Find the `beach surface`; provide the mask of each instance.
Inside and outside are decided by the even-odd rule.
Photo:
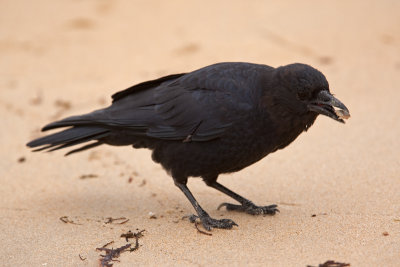
[[[97,1],[59,0],[22,1],[2,0],[0,4],[0,196],[0,261],[2,266],[98,266],[105,252],[95,250],[112,241],[106,248],[117,248],[128,244],[121,234],[144,230],[137,251],[121,253],[114,266],[218,266],[316,266],[330,260],[355,266],[400,266],[400,1],[145,1],[101,0]],[[186,72],[221,61],[243,61],[278,66],[298,62],[310,64],[324,73],[329,81],[331,90],[349,108],[352,117],[343,125],[321,115],[311,128],[286,148],[237,173],[220,175],[219,182],[260,205],[279,204],[280,213],[274,216],[256,216],[216,209],[221,202],[232,201],[228,197],[207,186],[198,178],[190,179],[188,185],[202,206],[215,218],[230,218],[240,226],[230,230],[213,229],[208,236],[200,232],[182,216],[193,213],[193,208],[165,171],[151,160],[151,151],[122,147],[103,146],[67,157],[60,151],[49,153],[31,153],[25,145],[29,140],[41,136],[40,128],[51,121],[105,107],[111,103],[111,94],[137,83],[169,74]],[[135,247],[135,238],[128,241]]]

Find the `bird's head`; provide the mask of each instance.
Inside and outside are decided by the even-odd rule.
[[[291,100],[297,102],[302,109],[308,113],[321,114],[329,117],[337,121],[344,123],[344,119],[348,119],[350,115],[349,111],[345,105],[331,94],[329,89],[329,85],[324,75],[319,71],[308,65],[296,63],[277,68],[278,74],[286,89],[290,92]]]

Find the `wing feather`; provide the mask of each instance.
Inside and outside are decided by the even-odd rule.
[[[63,126],[84,124],[99,124],[107,127],[129,129],[135,134],[159,139],[172,140],[186,140],[190,134],[190,141],[207,141],[220,137],[237,121],[248,114],[250,110],[256,108],[256,103],[259,97],[260,89],[260,78],[265,71],[273,68],[267,66],[245,63],[218,63],[187,74],[171,75],[137,85],[113,95],[113,103],[110,107],[81,116],[68,118],[61,121],[48,125],[46,129]]]

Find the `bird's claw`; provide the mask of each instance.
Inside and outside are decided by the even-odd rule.
[[[238,211],[245,212],[252,215],[261,215],[259,214],[268,215],[275,215],[277,211],[278,212],[281,212],[277,209],[277,205],[261,206],[257,206],[251,202],[249,202],[242,205],[238,205],[229,203],[223,203],[219,205],[217,209],[219,210],[220,208],[225,207],[229,211]]]
[[[187,218],[191,223],[195,223],[195,222],[199,217],[196,215],[192,214],[190,215],[186,215],[182,217],[182,220]]]
[[[229,219],[223,219],[219,220],[212,218],[209,215],[200,217],[196,215],[192,214],[193,215],[188,215],[183,217],[184,220],[184,218],[188,218],[191,223],[195,223],[197,219],[201,219],[200,220],[204,228],[208,231],[212,230],[212,228],[229,229],[230,229],[234,226],[238,226],[233,220]]]

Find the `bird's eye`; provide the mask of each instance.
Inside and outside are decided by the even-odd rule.
[[[309,97],[309,93],[305,91],[299,91],[298,94],[298,98],[301,100],[305,100]]]

